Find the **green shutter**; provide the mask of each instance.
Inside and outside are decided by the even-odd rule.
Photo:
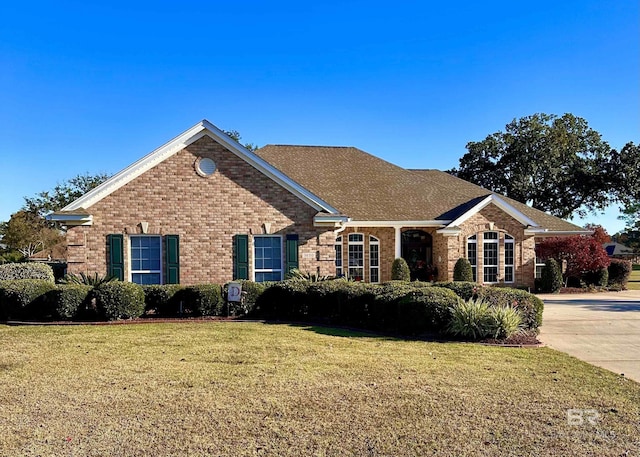
[[[108,259],[107,274],[115,277],[122,281],[124,280],[124,267],[123,244],[123,234],[109,234],[107,238],[109,252]]]
[[[180,284],[179,252],[179,235],[165,235],[165,284]]]
[[[233,261],[233,279],[248,279],[249,275],[249,266],[248,243],[248,235],[235,235],[234,238]]]
[[[286,237],[286,272],[288,273],[294,269],[298,269],[299,265],[298,248],[298,234],[287,234]]]

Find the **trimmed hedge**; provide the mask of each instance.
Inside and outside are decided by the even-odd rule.
[[[0,281],[0,319],[14,319],[41,320],[45,318],[49,318],[52,313],[47,308],[46,294],[55,289],[55,285],[51,282],[47,280],[35,279],[19,279],[15,280],[6,280]]]
[[[464,258],[459,258],[454,266],[453,279],[455,281],[473,282],[473,270],[471,265],[468,259]]]
[[[401,258],[397,258],[392,262],[391,274],[392,280],[410,281],[411,277],[410,276],[410,270],[408,265],[405,259]]]
[[[542,291],[548,293],[556,293],[563,287],[563,281],[561,269],[557,261],[552,258],[550,258],[545,261],[545,265],[542,269],[540,281],[540,287]]]
[[[625,287],[628,282],[633,267],[631,262],[627,260],[617,259],[611,259],[611,262],[608,268],[609,275],[608,282],[609,285],[617,285]]]
[[[185,287],[181,294],[185,308],[190,309],[193,314],[203,316],[210,316],[219,315],[222,307],[222,289],[220,285],[214,284],[202,284]]]
[[[450,319],[450,309],[460,302],[460,298],[451,290],[438,287],[430,287],[415,290],[401,298],[398,303],[398,331],[403,334],[414,335],[420,334],[429,331],[444,332]]]
[[[22,280],[26,279],[41,280],[47,281],[51,283],[55,282],[53,270],[49,265],[40,263],[32,263],[9,263],[0,265],[0,280]]]
[[[240,283],[242,287],[242,302],[227,302],[228,290],[229,283],[226,283],[223,287],[222,292],[223,306],[221,310],[221,316],[231,316],[250,315],[254,313],[258,299],[272,283],[258,283],[247,280],[236,280],[232,282]]]
[[[179,305],[182,298],[184,287],[177,284],[167,284],[163,285],[146,285],[142,286],[145,296],[145,312],[151,311],[157,315],[164,316],[174,316],[179,314],[180,309]]]
[[[145,307],[145,295],[141,286],[130,282],[112,281],[101,285],[93,289],[97,304],[98,311],[101,316],[109,320],[128,319],[140,317],[144,313]]]
[[[56,317],[65,320],[73,320],[81,317],[88,306],[91,298],[92,286],[76,284],[58,284],[56,288],[49,293],[47,299],[55,311]]]
[[[434,286],[449,289],[456,293],[456,295],[466,301],[471,299],[477,297],[478,291],[483,287],[474,282],[456,281],[452,282],[448,281],[449,282],[438,282],[434,284]]]
[[[478,296],[491,306],[509,306],[518,310],[522,317],[524,329],[536,329],[541,326],[544,303],[536,296],[523,290],[508,288],[484,287],[478,289]]]
[[[284,280],[286,281],[277,282],[269,287],[257,298],[256,305],[252,314],[259,317],[278,319],[298,319],[308,315],[307,290],[311,284],[316,284],[307,281],[293,280]],[[338,281],[347,282],[342,280],[335,280]]]

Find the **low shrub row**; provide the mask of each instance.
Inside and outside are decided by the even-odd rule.
[[[499,331],[492,330],[493,334],[501,334],[506,319],[516,312],[519,317],[518,326],[534,330],[542,324],[543,302],[534,295],[520,289],[488,287],[481,287],[471,282],[445,282],[433,284],[427,283],[396,281],[382,284],[371,284],[337,280],[315,283],[300,281],[285,281],[273,284],[260,295],[252,312],[252,316],[270,319],[313,321],[336,325],[346,325],[375,330],[391,331],[409,335],[414,335],[427,332],[442,332],[449,328],[453,310],[460,302],[480,299],[491,309],[512,310],[509,316],[496,312],[495,320],[502,323]]]
[[[242,280],[243,302],[227,303],[225,299],[229,287],[212,284],[190,286],[168,285],[140,286],[132,283],[116,281],[105,282],[93,287],[79,284],[65,284],[55,285],[47,280],[14,280],[0,281],[0,319],[59,320],[107,320],[137,318],[143,315],[166,317],[190,315],[195,316],[232,316],[245,315],[258,318],[318,322],[413,335],[429,332],[442,332],[451,327],[453,312],[462,302],[479,299],[491,309],[509,309],[518,313],[523,328],[536,329],[541,325],[543,302],[526,291],[508,288],[481,287],[471,282],[449,282],[431,283],[396,281],[379,284],[352,282],[343,279],[315,282],[293,279],[264,285]]]

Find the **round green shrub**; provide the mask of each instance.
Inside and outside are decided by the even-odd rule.
[[[190,309],[196,315],[209,316],[220,315],[222,306],[222,289],[220,285],[214,284],[201,284],[186,287],[182,293],[185,308]]]
[[[585,275],[585,277],[587,284],[596,286],[597,287],[606,287],[609,281],[609,275],[608,268],[603,268],[596,271],[590,272]]]
[[[415,335],[430,331],[443,332],[446,328],[450,319],[450,308],[456,305],[461,299],[452,291],[444,288],[434,287],[427,287],[412,291],[399,300],[398,305],[398,331],[404,334]]]
[[[0,281],[0,317],[4,319],[16,319],[39,320],[51,317],[52,313],[47,305],[46,294],[56,287],[51,281],[39,279],[18,279],[16,280],[6,280]]]
[[[608,284],[613,286],[614,285],[619,286],[626,287],[632,270],[632,264],[629,260],[615,259],[611,259],[611,262],[608,268],[609,276],[608,280]]]
[[[183,289],[183,286],[176,284],[167,284],[163,285],[146,285],[142,286],[145,296],[145,311],[154,313],[161,316],[176,316],[179,312],[179,307],[180,293]]]
[[[544,304],[538,297],[528,292],[519,289],[498,287],[486,287],[478,289],[478,297],[482,298],[489,306],[498,307],[510,306],[518,311],[522,317],[523,324],[524,328],[535,330],[542,324],[542,319]]]
[[[92,286],[77,284],[59,284],[49,295],[51,301],[56,313],[57,318],[65,320],[72,320],[78,318],[80,314],[89,303]]]
[[[49,265],[41,263],[29,262],[25,263],[9,263],[0,265],[0,280],[20,280],[24,279],[43,280],[51,283],[55,282],[53,270]]]
[[[549,293],[557,293],[563,287],[563,281],[561,269],[558,263],[555,259],[551,258],[546,260],[543,268],[542,268],[540,284],[542,292]]]
[[[469,282],[473,282],[473,270],[471,265],[468,259],[464,258],[459,258],[456,263],[454,267],[453,280],[458,282],[460,281]]]
[[[128,319],[140,317],[144,313],[145,307],[145,295],[141,286],[135,283],[116,281],[104,283],[97,287],[93,290],[100,315],[109,320]]]
[[[307,290],[311,284],[316,284],[307,281],[291,280],[276,282],[269,286],[265,290],[257,299],[254,314],[259,317],[277,319],[289,319],[300,318],[308,315],[308,299]]]
[[[445,281],[435,283],[434,286],[448,289],[452,290],[457,296],[466,301],[476,297],[479,290],[483,287],[474,282],[458,281]]]
[[[391,274],[392,280],[410,281],[411,277],[410,274],[410,270],[407,263],[405,259],[401,258],[396,258],[392,264]]]

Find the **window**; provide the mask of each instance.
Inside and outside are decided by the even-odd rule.
[[[162,275],[161,266],[161,236],[136,236],[130,236],[131,268],[131,282],[143,285],[158,284],[162,283],[161,279]]]
[[[541,257],[537,254],[537,250],[536,248],[535,267],[535,278],[538,278],[537,279],[542,277],[542,271],[545,265],[546,259],[542,257]],[[537,244],[536,247],[537,249]]]
[[[348,278],[358,281],[364,279],[364,236],[361,234],[348,234]]]
[[[378,238],[371,236],[369,238],[369,281],[372,283],[377,283],[380,281],[379,276],[379,247],[380,243]]]
[[[336,277],[343,277],[343,260],[342,256],[343,252],[342,241],[342,236],[336,237],[335,248],[335,256]]]
[[[514,246],[515,246],[513,237],[509,235],[505,234],[504,247],[504,253],[505,257],[504,262],[504,281],[508,283],[514,282],[514,262],[515,258],[514,253],[515,253]]]
[[[485,232],[483,235],[483,264],[484,268],[483,281],[485,283],[494,283],[498,282],[498,263],[499,259],[498,236],[498,232]]]
[[[477,281],[477,236],[473,235],[467,239],[467,258],[471,264],[473,275],[473,282]]]
[[[273,281],[278,281],[282,280],[282,238],[279,236],[254,236],[254,273],[256,282]]]

